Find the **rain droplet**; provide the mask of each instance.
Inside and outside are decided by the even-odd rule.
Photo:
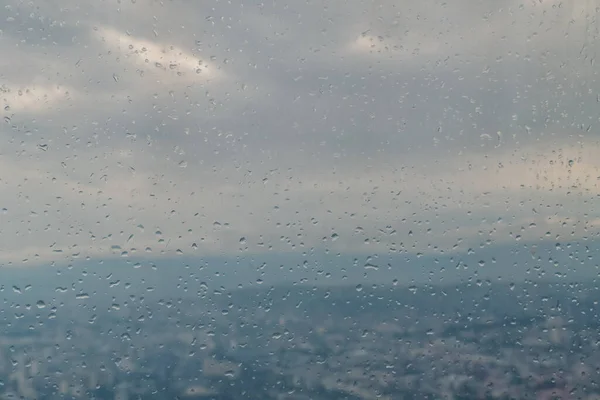
[[[224,373],[224,375],[228,378],[232,378],[236,375],[235,374],[233,370],[229,370]]]

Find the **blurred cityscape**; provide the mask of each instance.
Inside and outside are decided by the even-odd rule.
[[[0,358],[0,399],[423,399],[600,399],[600,354],[599,291],[593,283],[525,283],[517,285],[478,281],[455,286],[385,286],[319,287],[297,286],[226,290],[205,285],[191,297],[151,299],[133,295],[125,302],[111,302],[80,294],[74,301],[42,300],[29,304],[6,298],[2,314]]]

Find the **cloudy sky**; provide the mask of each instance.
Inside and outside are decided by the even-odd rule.
[[[0,10],[2,132],[0,144],[0,263],[18,266],[70,261],[77,258],[193,255],[234,256],[322,251],[364,254],[413,253],[433,254],[459,252],[478,245],[595,239],[600,225],[600,144],[598,140],[600,96],[595,64],[599,28],[596,0],[566,1],[551,0],[369,1],[273,1],[262,4],[237,1],[71,0],[34,1],[6,0]]]

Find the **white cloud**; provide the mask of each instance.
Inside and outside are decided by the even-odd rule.
[[[348,46],[350,51],[358,53],[377,53],[393,51],[392,50],[397,47],[395,45],[389,46],[385,43],[383,37],[379,37],[365,33],[363,33],[354,41]]]
[[[424,35],[408,33],[403,35],[402,40],[391,36],[377,35],[367,32],[362,33],[348,44],[346,46],[344,53],[352,55],[370,55],[375,57],[393,59],[410,59],[422,56],[438,55],[444,47],[444,42],[435,38],[430,38]]]
[[[145,71],[157,73],[161,79],[170,78],[181,78],[194,81],[202,81],[213,82],[223,78],[224,72],[207,59],[174,45],[165,45],[145,39],[135,37],[111,27],[102,27],[95,31],[96,37],[110,50],[124,55],[126,59]]]
[[[490,64],[516,56],[531,57],[534,49],[553,49],[560,53],[580,51],[582,45],[592,46],[597,14],[595,1],[591,0],[565,3],[558,0],[511,0],[500,4],[496,2],[454,2],[450,3],[434,1],[411,2],[404,7],[396,7],[395,2],[385,2],[381,4],[379,12],[366,13],[348,34],[347,42],[341,45],[343,53],[356,56],[367,56],[381,60],[405,61],[409,60],[422,65],[432,61],[438,62],[456,59],[465,61],[482,57]],[[557,43],[564,43],[566,33],[570,35],[568,41],[577,40],[582,44],[575,49],[555,47]],[[466,66],[459,63],[462,69]]]
[[[2,102],[2,106],[6,112],[19,112],[23,111],[27,113],[54,112],[59,111],[62,105],[70,106],[76,102],[80,97],[76,90],[72,87],[60,85],[25,85],[21,86],[15,85],[7,84],[0,87],[0,98]]]

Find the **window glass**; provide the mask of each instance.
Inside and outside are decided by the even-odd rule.
[[[597,78],[598,6],[597,0],[319,1],[48,0],[42,1],[3,0],[0,9],[0,95],[2,118],[0,149],[0,399],[440,399],[600,399],[598,344],[598,250],[600,157]]]

